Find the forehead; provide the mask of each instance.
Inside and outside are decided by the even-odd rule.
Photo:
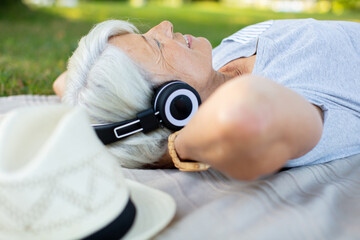
[[[124,34],[113,36],[109,39],[109,43],[121,49],[127,53],[129,54],[132,53],[147,51],[149,50],[148,47],[143,38],[140,34],[128,33]]]
[[[115,46],[124,51],[126,55],[141,66],[149,70],[154,70],[153,62],[154,56],[154,52],[150,45],[145,41],[142,35],[138,34],[130,33],[114,36],[109,39],[109,43]]]
[[[129,33],[125,34],[114,36],[109,39],[109,43],[117,47],[123,51],[129,57],[140,66],[145,69],[149,72],[159,74],[163,74],[162,67],[158,64],[160,56],[153,48],[148,41],[145,40],[142,35],[138,34]]]

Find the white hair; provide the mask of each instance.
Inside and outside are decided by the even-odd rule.
[[[108,43],[109,38],[113,36],[128,33],[135,33],[139,31],[131,24],[125,21],[117,20],[109,20],[96,25],[89,33],[80,40],[78,47],[69,60],[68,67],[65,93],[63,98],[63,102],[71,105],[80,105],[86,110],[90,117],[92,123],[112,123],[134,118],[137,113],[146,109],[150,108],[153,91],[153,77],[129,58],[125,53],[118,48]],[[130,168],[136,168],[156,162],[162,156],[166,149],[167,136],[170,134],[170,130],[159,129],[147,134],[139,133],[107,146],[110,151],[116,156],[122,166]]]

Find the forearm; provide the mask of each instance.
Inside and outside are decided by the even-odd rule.
[[[197,160],[208,163],[213,167],[233,177],[240,179],[252,179],[275,171],[280,168],[290,159],[299,157],[312,149],[320,139],[322,127],[321,115],[316,111],[315,107],[294,92],[266,79],[253,76],[246,76],[232,80],[218,89],[201,107],[196,115],[178,136],[175,142],[175,146],[180,158]]]

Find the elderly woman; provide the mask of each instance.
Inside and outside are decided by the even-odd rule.
[[[360,93],[360,24],[353,22],[319,21],[312,19],[298,20],[279,20],[263,22],[243,29],[222,41],[213,51],[210,42],[204,38],[173,32],[173,25],[166,20],[143,34],[139,34],[135,27],[128,22],[112,20],[100,23],[81,39],[79,46],[70,59],[67,72],[59,77],[54,84],[55,91],[67,104],[84,106],[93,123],[111,123],[133,118],[135,114],[150,107],[153,88],[171,80],[182,80],[197,90],[203,103],[187,125],[179,131],[173,143],[176,155],[181,159],[186,159],[208,164],[214,168],[237,179],[253,179],[276,171],[282,168],[322,163],[355,154],[360,152]],[[139,133],[118,142],[108,145],[111,152],[117,156],[122,166],[133,168],[148,166],[159,167],[171,166],[171,162],[166,143],[171,131],[164,127],[149,133]]]

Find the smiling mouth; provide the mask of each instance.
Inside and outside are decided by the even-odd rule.
[[[188,40],[187,36],[183,35],[184,38],[186,42],[187,47],[190,48],[189,40]]]

